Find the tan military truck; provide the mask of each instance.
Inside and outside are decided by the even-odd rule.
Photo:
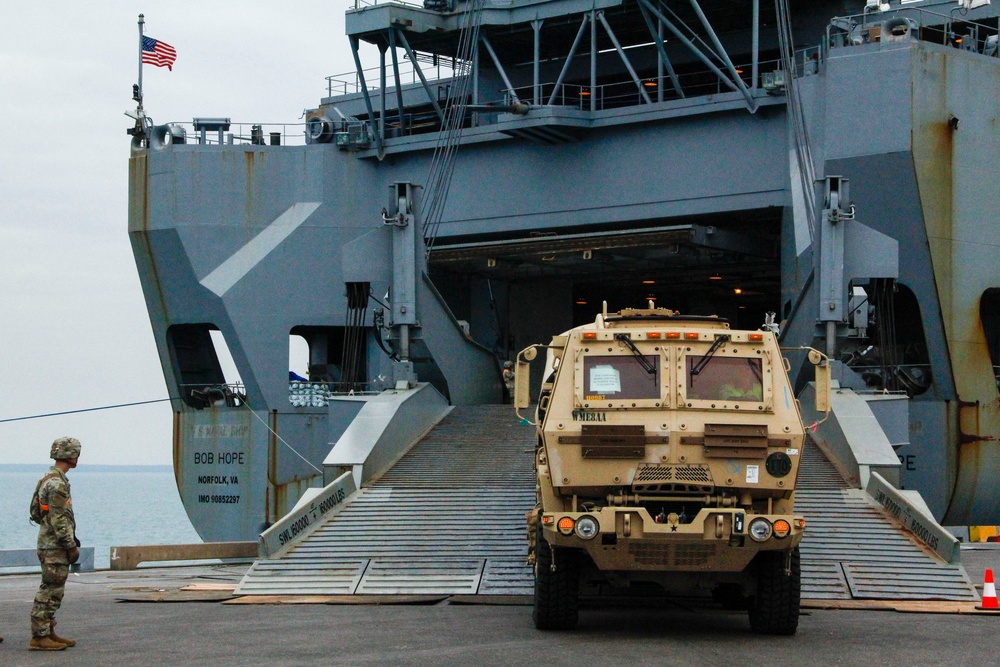
[[[535,564],[535,624],[538,629],[563,630],[575,628],[580,581],[614,587],[656,584],[668,592],[696,589],[711,590],[718,601],[731,605],[747,604],[752,629],[763,634],[793,634],[797,628],[800,594],[800,545],[806,520],[794,510],[795,485],[805,433],[776,335],[770,331],[734,331],[720,318],[685,316],[650,304],[650,308],[598,314],[595,322],[554,337],[549,345],[530,346],[518,355],[515,373],[515,409],[529,407],[529,364],[539,348],[547,349],[547,365],[535,412],[538,441],[535,457],[538,507],[529,516],[529,548]],[[829,364],[814,350],[808,356],[817,368],[817,395],[829,399]]]

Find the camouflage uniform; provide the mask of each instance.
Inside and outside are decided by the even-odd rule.
[[[42,581],[35,598],[31,613],[31,624],[32,636],[38,638],[49,636],[52,631],[53,619],[63,600],[65,583],[68,577],[70,561],[68,552],[77,547],[74,517],[69,483],[65,474],[54,465],[42,479],[38,492],[41,505],[48,507],[48,514],[40,524],[37,545],[37,554],[42,568]]]

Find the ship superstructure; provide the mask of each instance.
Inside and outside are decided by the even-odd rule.
[[[691,314],[723,316],[737,328],[754,328],[772,317],[783,347],[813,346],[832,357],[842,403],[815,436],[833,449],[857,439],[858,414],[884,449],[846,472],[862,484],[876,468],[907,489],[918,489],[935,517],[945,523],[992,522],[1000,515],[996,490],[1000,348],[1000,266],[993,260],[1000,151],[996,104],[1000,90],[996,8],[981,2],[813,2],[804,7],[754,0],[430,1],[357,4],[347,12],[347,34],[358,67],[347,82],[331,77],[330,94],[306,115],[303,137],[286,137],[258,126],[243,134],[227,119],[196,118],[193,125],[137,126],[130,166],[130,232],[165,377],[175,403],[175,465],[182,498],[199,535],[210,541],[251,539],[290,510],[304,492],[350,471],[358,487],[380,475],[400,453],[386,442],[412,443],[454,405],[500,403],[507,394],[501,373],[515,351],[588,321],[606,300],[612,310],[650,301]],[[290,374],[289,339],[308,346],[308,373]],[[806,353],[791,352],[796,390],[809,392]],[[217,350],[224,337],[242,383],[227,383]],[[363,43],[376,46],[377,66],[362,62]]]

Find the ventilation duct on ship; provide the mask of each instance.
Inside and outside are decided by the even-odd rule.
[[[149,148],[156,150],[161,150],[167,148],[173,144],[186,144],[186,132],[183,127],[174,124],[163,125],[155,126],[150,129],[148,139]]]
[[[328,143],[333,139],[335,130],[333,121],[324,116],[314,116],[307,121],[306,126],[306,131],[307,139],[312,143]]]

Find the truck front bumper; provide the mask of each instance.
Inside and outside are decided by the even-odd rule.
[[[750,514],[742,509],[720,508],[704,508],[689,522],[672,521],[657,523],[644,507],[606,507],[590,512],[542,513],[542,526],[545,539],[554,546],[585,549],[599,570],[700,571],[742,572],[758,552],[788,550],[801,543],[806,520],[800,515]]]

